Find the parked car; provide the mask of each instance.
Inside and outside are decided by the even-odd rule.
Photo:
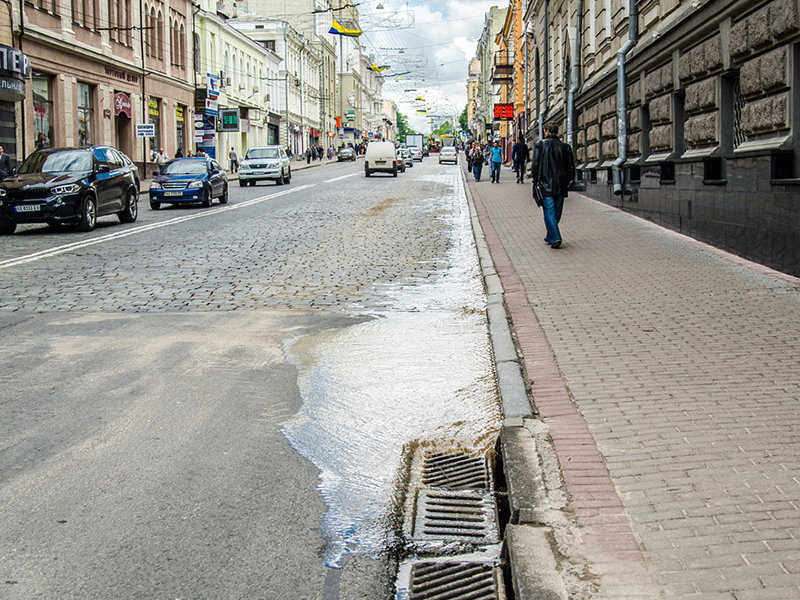
[[[337,155],[337,159],[339,162],[347,160],[352,161],[356,161],[356,153],[353,147],[343,147],[338,150]]]
[[[414,167],[413,160],[410,150],[407,148],[400,148],[398,152],[401,156],[404,162],[406,167]]]
[[[253,185],[262,180],[274,180],[278,186],[291,181],[291,173],[290,158],[283,146],[277,145],[270,146],[249,148],[239,166],[238,174],[240,186]]]
[[[154,179],[151,183],[149,191],[150,208],[157,211],[163,203],[175,204],[182,203],[200,203],[204,206],[208,207],[212,206],[213,198],[218,197],[221,204],[228,204],[228,180],[225,172],[216,160],[206,157],[195,157],[173,159],[162,166],[159,171],[154,173]]]
[[[423,159],[423,155],[422,150],[415,146],[410,146],[408,149],[410,152],[412,159],[421,162]]]
[[[422,151],[423,157],[428,157],[430,154],[429,147],[427,146],[423,146]]]
[[[441,148],[439,155],[439,165],[443,162],[450,162],[457,163],[458,160],[456,148],[452,146],[446,146]]]
[[[370,142],[367,147],[365,157],[365,176],[368,177],[372,174],[378,172],[391,173],[395,178],[400,169],[399,164],[401,160],[392,142]]]
[[[138,167],[123,153],[106,145],[83,148],[40,149],[30,154],[13,175],[0,181],[0,234],[12,234],[20,223],[75,224],[81,232],[95,229],[97,217],[114,214],[124,223],[131,223],[137,220],[140,182]]]

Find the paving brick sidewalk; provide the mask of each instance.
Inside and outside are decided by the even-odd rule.
[[[500,185],[466,178],[496,267],[504,287],[506,302],[519,343],[536,409],[549,426],[587,558],[604,598],[717,598],[730,600],[800,598],[800,281],[737,258],[574,193],[566,202],[561,227],[565,245],[557,251],[545,244],[541,212],[531,200],[530,185],[517,185],[511,172],[504,168]]]

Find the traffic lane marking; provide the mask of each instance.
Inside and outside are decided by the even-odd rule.
[[[181,223],[251,206],[270,199],[311,188],[318,184],[310,184],[245,201],[234,205],[226,205],[216,210],[178,217],[156,223],[138,226],[124,231],[109,234],[88,240],[68,244],[19,257],[0,261],[0,269],[3,269],[28,263],[55,256],[76,250],[160,228]]]

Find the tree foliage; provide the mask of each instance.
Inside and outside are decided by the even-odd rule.
[[[399,139],[404,141],[406,139],[406,135],[411,134],[415,134],[419,133],[410,128],[407,117],[401,113],[397,111],[397,121],[398,135]]]
[[[442,135],[449,134],[454,134],[454,130],[452,125],[449,120],[433,130],[432,135],[437,136],[437,137]]]
[[[463,131],[470,131],[468,116],[468,107],[466,104],[459,117],[459,122]]]

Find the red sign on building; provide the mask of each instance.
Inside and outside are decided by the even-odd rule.
[[[494,104],[494,120],[514,120],[514,109],[513,104],[509,103],[504,103],[500,104]]]

